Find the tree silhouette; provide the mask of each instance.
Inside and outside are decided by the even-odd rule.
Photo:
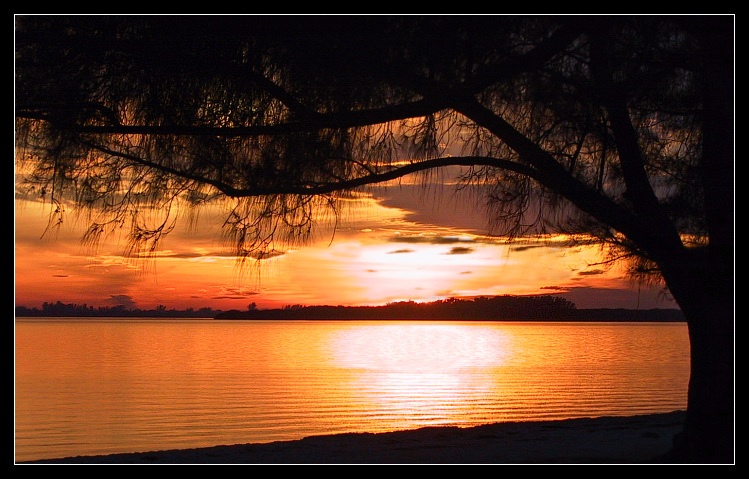
[[[734,451],[734,369],[733,16],[282,16],[16,16],[16,163],[30,190],[59,206],[50,224],[62,221],[67,207],[84,207],[93,213],[85,239],[94,242],[113,228],[130,228],[130,253],[151,252],[174,225],[174,211],[222,198],[231,205],[224,225],[240,259],[272,255],[281,242],[305,240],[321,214],[335,212],[339,200],[366,186],[451,166],[463,167],[462,184],[480,186],[495,233],[513,238],[556,231],[610,245],[611,260],[626,261],[640,279],[663,281],[687,318],[692,355],[686,424],[669,459],[694,462],[731,462]]]

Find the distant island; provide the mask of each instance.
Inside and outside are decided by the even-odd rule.
[[[259,309],[251,307],[246,311],[232,310],[216,314],[215,319],[282,320],[465,320],[492,321],[506,320],[523,321],[602,321],[681,322],[686,321],[680,309],[652,309],[642,310],[601,308],[597,309],[577,309],[575,304],[561,297],[548,295],[530,296],[503,295],[492,297],[480,297],[469,299],[459,299],[453,298],[425,303],[420,303],[411,301],[390,303],[383,306],[308,306],[298,305],[275,309]]]
[[[164,306],[160,306],[155,309],[148,310],[138,309],[128,309],[121,305],[112,307],[95,307],[84,304],[82,305],[58,302],[52,303],[44,302],[41,309],[22,306],[15,306],[15,317],[145,317],[168,318],[212,318],[223,312],[219,310],[214,310],[210,308],[201,308],[196,310],[192,308],[184,310],[168,309]]]
[[[480,297],[465,299],[453,298],[424,303],[409,301],[391,303],[381,306],[315,306],[293,305],[275,309],[258,309],[254,303],[249,305],[247,310],[233,310],[225,311],[208,308],[177,310],[160,306],[152,310],[127,309],[123,306],[101,307],[61,303],[44,303],[41,309],[16,306],[15,317],[113,317],[136,318],[206,318],[240,320],[424,320],[489,321],[591,321],[624,322],[685,322],[682,311],[678,309],[629,309],[615,308],[577,309],[575,304],[561,297],[549,295],[523,296],[505,295],[491,297]]]

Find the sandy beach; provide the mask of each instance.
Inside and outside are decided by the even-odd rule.
[[[658,458],[670,449],[674,435],[681,430],[684,418],[683,410],[670,413],[622,417],[587,418],[556,421],[500,423],[467,428],[447,427],[431,427],[387,433],[363,433],[314,436],[295,441],[284,441],[261,444],[242,444],[180,450],[170,450],[97,456],[81,456],[29,462],[24,464],[655,464],[664,463]]]

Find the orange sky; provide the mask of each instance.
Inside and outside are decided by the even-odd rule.
[[[163,304],[168,309],[203,308],[245,310],[252,301],[262,308],[299,304],[354,305],[384,303],[403,300],[426,301],[450,297],[483,295],[556,293],[576,303],[577,307],[672,308],[676,303],[660,297],[657,290],[639,289],[617,270],[606,271],[590,264],[600,261],[597,248],[570,248],[558,243],[532,243],[518,249],[486,235],[486,217],[471,203],[454,199],[450,194],[431,193],[403,186],[379,190],[378,197],[368,196],[350,205],[334,235],[328,230],[321,230],[314,241],[242,270],[222,240],[218,226],[221,220],[206,213],[192,230],[183,221],[164,243],[156,259],[147,261],[124,258],[124,241],[114,238],[99,245],[96,252],[80,243],[82,222],[76,225],[72,217],[55,236],[43,237],[50,205],[16,199],[15,244],[15,304],[39,308],[45,301],[105,306],[123,305],[149,310]]]

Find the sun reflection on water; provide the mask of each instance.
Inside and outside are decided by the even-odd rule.
[[[498,373],[512,351],[510,335],[500,330],[473,327],[469,325],[412,323],[375,325],[339,331],[331,337],[331,359],[335,366],[349,370],[351,394],[367,406],[371,415],[379,418],[382,428],[392,430],[426,425],[471,423],[483,415],[481,405],[491,398],[502,375]]]
[[[407,322],[400,324],[389,324],[365,326],[338,331],[331,337],[333,360],[338,367],[408,373],[430,372],[439,371],[445,374],[456,372],[469,368],[482,368],[502,365],[510,353],[510,336],[501,330],[488,331],[485,326],[475,328],[469,324],[462,325]]]

